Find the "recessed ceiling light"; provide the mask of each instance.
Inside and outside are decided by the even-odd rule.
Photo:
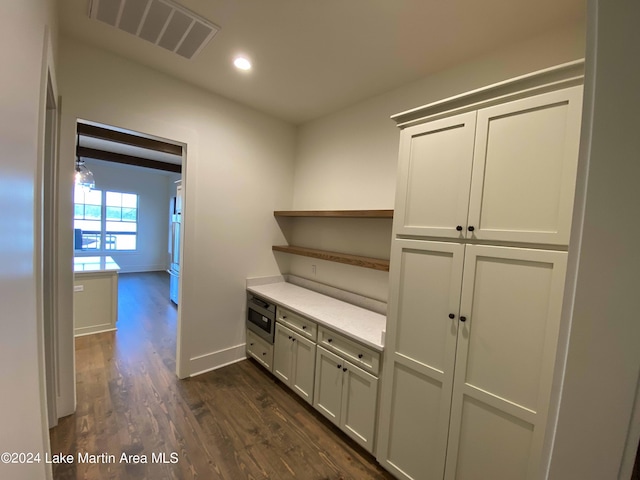
[[[236,57],[233,63],[236,67],[237,68],[241,70],[250,70],[252,66],[250,61],[247,58],[243,57]]]

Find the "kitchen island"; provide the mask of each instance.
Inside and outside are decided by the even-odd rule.
[[[115,330],[118,314],[118,273],[121,267],[109,256],[74,257],[74,334],[77,336]]]

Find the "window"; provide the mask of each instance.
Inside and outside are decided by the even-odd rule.
[[[137,244],[138,194],[96,190],[87,191],[80,187],[76,187],[74,201],[74,226],[76,234],[75,248],[79,250],[94,251],[126,251],[136,250]]]

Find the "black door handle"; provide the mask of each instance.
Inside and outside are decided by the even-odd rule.
[[[473,232],[475,229],[475,227],[473,226],[469,226],[468,229],[468,231]]]
[[[461,322],[464,322],[468,319],[464,316],[460,316],[460,318],[459,318]]]
[[[456,228],[457,231],[462,231],[463,229],[464,228],[460,225],[459,224]]]
[[[451,319],[454,319],[455,318],[455,314],[451,313],[447,316]]]

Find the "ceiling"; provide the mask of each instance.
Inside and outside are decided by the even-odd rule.
[[[530,38],[549,30],[584,21],[586,9],[585,0],[206,0],[178,0],[180,4],[222,28],[194,59],[189,60],[111,26],[88,17],[89,0],[58,0],[61,34],[93,45],[295,124],[306,122],[477,56],[496,48]],[[248,72],[237,71],[231,61],[239,53],[252,59],[253,69]]]

